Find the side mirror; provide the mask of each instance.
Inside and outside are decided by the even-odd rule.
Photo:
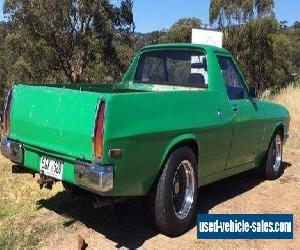
[[[256,97],[256,92],[254,87],[250,87],[249,90],[249,98],[256,98],[257,96]]]

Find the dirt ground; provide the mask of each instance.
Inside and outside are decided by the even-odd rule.
[[[196,239],[196,226],[179,238],[170,238],[158,233],[152,225],[142,203],[138,201],[127,201],[116,205],[112,211],[108,208],[93,209],[89,199],[85,196],[71,196],[63,191],[60,184],[56,184],[54,191],[40,190],[31,176],[16,176],[7,171],[7,183],[2,186],[0,202],[5,202],[6,207],[1,207],[0,216],[0,248],[27,248],[60,249],[77,249],[78,243],[78,235],[85,239],[89,249],[109,249],[117,247],[140,248],[188,249],[203,248],[213,249],[220,248],[256,248],[293,249],[300,248],[300,149],[290,149],[285,151],[284,165],[285,171],[282,177],[275,181],[264,181],[257,177],[257,172],[251,171],[199,189],[198,213],[294,213],[294,240],[230,240],[202,241]],[[0,163],[8,168],[10,163],[2,159]]]

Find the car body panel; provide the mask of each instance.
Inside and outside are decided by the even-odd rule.
[[[262,105],[257,104],[255,100],[245,99],[247,100],[241,99],[243,100],[229,100],[231,108],[236,107],[238,111],[232,111],[234,118],[235,122],[233,128],[233,135],[231,149],[226,168],[236,167],[248,163],[253,162],[256,156],[261,150],[260,145],[261,145],[265,128],[265,115],[264,111],[261,106]]]
[[[32,86],[16,85],[13,90],[13,99],[11,117],[10,139],[18,140],[29,145],[67,155],[79,158],[84,158],[91,160],[92,149],[91,144],[91,136],[93,132],[93,127],[95,116],[95,110],[99,96],[99,94],[74,90],[60,88],[38,87]],[[105,98],[105,94],[101,94],[101,97]]]

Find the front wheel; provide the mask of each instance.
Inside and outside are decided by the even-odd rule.
[[[281,131],[276,131],[273,136],[271,141],[269,147],[264,164],[263,163],[262,173],[265,178],[269,180],[274,180],[280,177],[283,172],[282,160],[283,144],[282,136],[280,132]]]
[[[195,155],[191,149],[187,147],[181,147],[172,152],[166,163],[162,173],[154,190],[152,198],[152,206],[155,222],[159,230],[170,236],[177,236],[188,230],[191,224],[195,219],[198,189],[197,180],[197,161]]]

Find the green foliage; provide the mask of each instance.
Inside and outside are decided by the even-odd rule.
[[[260,18],[266,16],[274,15],[273,10],[274,4],[274,0],[242,0],[244,1],[238,0],[211,0],[209,10],[209,20],[211,24],[217,23],[219,27],[223,27],[222,28],[235,25],[239,25],[255,18],[258,17]]]
[[[136,33],[134,37],[135,43],[136,50],[137,49],[139,49],[147,45],[152,44],[156,44],[160,42],[160,37],[166,34],[167,31],[163,30],[159,31],[155,31],[148,33],[145,34],[141,33]]]
[[[288,35],[287,33],[278,31],[273,35],[272,39],[273,59],[272,63],[274,64],[272,66],[274,70],[272,74],[274,82],[274,85],[276,85],[280,87],[291,80],[292,67],[293,45],[292,41]]]
[[[292,27],[292,28],[290,32],[290,36],[292,43],[292,61],[293,69],[294,73],[296,73],[300,74],[300,21],[296,22]]]
[[[184,18],[180,19],[171,26],[170,29],[165,30],[155,31],[146,34],[136,33],[135,36],[135,45],[136,49],[138,49],[146,45],[152,44],[165,43],[189,43],[191,42],[191,38],[192,32],[190,31],[194,28],[201,28],[201,20],[197,18]]]
[[[162,35],[161,35],[157,41],[160,43],[190,43],[191,41],[191,31],[193,28],[197,28],[197,29],[201,28],[201,23],[200,19],[194,18],[183,18],[185,19],[180,19],[175,23],[173,24],[169,30]]]
[[[18,33],[27,33],[29,42],[35,48],[37,40],[42,46],[41,50],[46,50],[51,52],[48,68],[58,71],[63,71],[68,80],[72,82],[83,82],[99,80],[91,77],[84,72],[101,67],[100,80],[106,72],[103,65],[113,65],[111,72],[113,77],[117,76],[124,68],[119,59],[116,48],[119,43],[126,44],[130,44],[130,34],[134,29],[132,9],[132,4],[131,0],[121,1],[119,8],[112,4],[110,0],[95,0],[91,1],[83,0],[48,0],[38,1],[16,0],[6,0],[4,6],[4,11],[9,17],[15,27],[18,27]],[[31,75],[30,66],[27,67],[25,62],[20,59],[16,69],[20,68],[26,74],[21,76],[22,79],[26,78]],[[46,58],[36,58],[39,63]]]
[[[225,47],[235,55],[245,74],[248,83],[254,86],[258,92],[260,92],[271,87],[281,85],[289,80],[291,64],[290,62],[291,54],[291,43],[289,37],[278,30],[278,25],[277,21],[269,17],[252,20],[241,26],[237,29],[229,29],[225,41]]]
[[[211,0],[210,5],[210,24],[217,24],[224,33],[224,46],[235,55],[245,74],[247,81],[257,89],[255,90],[259,93],[270,87],[282,86],[291,79],[291,75],[293,51],[293,44],[291,38],[288,33],[288,28],[284,22],[280,23],[275,19],[273,9],[275,3],[271,0],[248,0],[244,1],[234,0]]]

